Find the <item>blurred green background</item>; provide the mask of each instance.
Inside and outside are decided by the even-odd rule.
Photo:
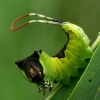
[[[41,49],[48,53],[51,56],[56,54],[63,46],[66,42],[66,36],[60,27],[57,26],[38,23],[31,24],[17,31],[13,32],[10,30],[10,26],[13,21],[18,17],[24,14],[30,13],[33,12],[42,14],[55,18],[60,19],[64,21],[68,21],[78,25],[82,27],[88,36],[90,37],[91,43],[94,41],[100,30],[100,0],[49,0],[14,0],[1,0],[0,3],[0,25],[1,23],[0,32],[0,100],[44,100],[47,95],[43,96],[44,95],[38,93],[37,86],[34,84],[30,83],[23,78],[17,67],[14,63],[17,60],[23,59],[31,54],[36,50],[40,50]],[[24,19],[17,24],[16,26],[17,26],[29,20],[34,19],[38,19],[35,17],[30,17],[25,19]]]

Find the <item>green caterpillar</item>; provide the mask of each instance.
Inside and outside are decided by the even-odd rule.
[[[18,66],[25,78],[31,82],[33,82],[37,84],[39,88],[39,93],[40,91],[44,91],[47,89],[52,90],[52,84],[54,83],[63,82],[63,84],[69,84],[70,82],[70,76],[75,77],[79,76],[78,75],[78,68],[85,68],[87,65],[86,59],[91,58],[91,57],[93,53],[92,49],[90,48],[89,43],[90,42],[87,36],[82,29],[78,26],[74,24],[67,22],[60,21],[60,20],[49,17],[39,14],[34,13],[30,13],[20,17],[13,22],[11,26],[11,30],[17,30],[30,23],[34,22],[38,22],[50,24],[54,24],[60,26],[65,32],[68,38],[68,42],[65,45],[61,50],[61,51],[56,54],[55,56],[51,57],[43,51],[42,50],[38,51],[36,51],[30,56],[23,60],[15,62],[16,66],[17,64]],[[28,22],[27,22],[19,27],[18,28],[14,28],[14,24],[19,20],[27,16],[33,16],[31,15],[40,17],[43,18],[47,19],[45,20],[32,20]]]

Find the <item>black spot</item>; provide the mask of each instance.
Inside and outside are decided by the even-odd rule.
[[[90,82],[92,82],[92,79],[87,80]]]

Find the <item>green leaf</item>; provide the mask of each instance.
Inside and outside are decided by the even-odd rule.
[[[89,63],[82,76],[80,75],[82,74],[79,75],[80,77],[81,76],[81,77],[79,81],[79,77],[78,78],[74,78],[69,86],[63,85],[61,88],[51,100],[100,100],[100,44],[95,51],[92,58],[91,59]],[[82,73],[82,71],[80,72]]]

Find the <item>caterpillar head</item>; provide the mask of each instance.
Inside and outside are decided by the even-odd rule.
[[[39,56],[37,51],[36,50],[33,54],[25,59],[18,61],[15,62],[16,66],[17,65],[21,72],[24,77],[29,81],[37,84],[38,86],[39,92],[43,91],[43,94],[45,94],[45,91],[48,87],[51,92],[52,87],[49,83],[48,85],[48,82],[44,80],[44,77],[45,75],[43,71],[43,68],[39,61]]]

